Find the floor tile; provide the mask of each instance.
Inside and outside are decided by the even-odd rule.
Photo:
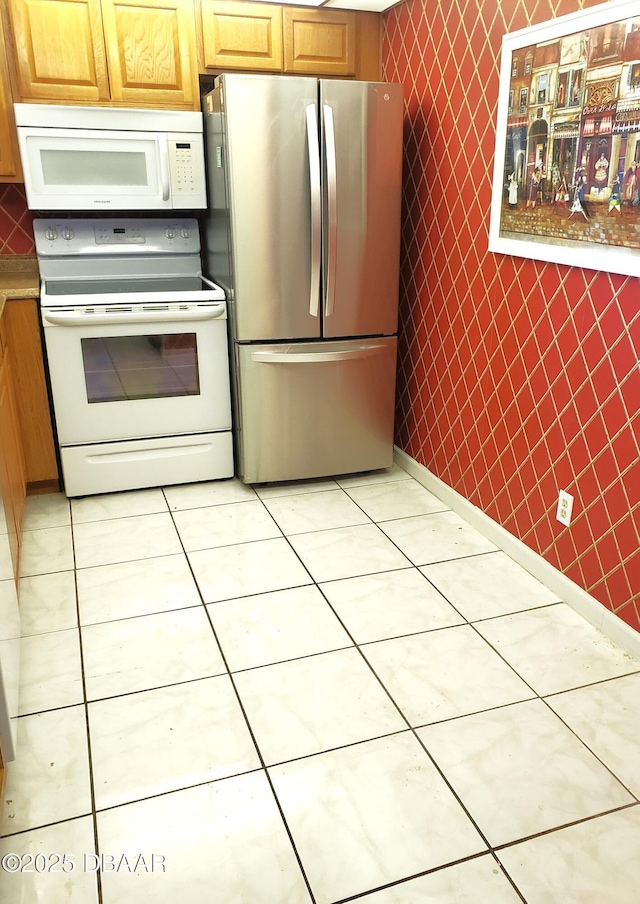
[[[209,604],[208,610],[231,672],[251,668],[349,646],[353,643],[318,589],[311,585]]]
[[[26,496],[25,507],[23,519],[23,531],[65,526],[71,523],[70,505],[67,497],[61,493]]]
[[[19,711],[21,715],[83,703],[84,699],[79,639],[77,628],[43,634],[23,637],[21,642]]]
[[[304,480],[271,484],[255,485],[254,488],[259,497],[266,500],[271,498],[316,492],[322,492],[336,489],[338,485],[335,480],[328,478],[321,478],[313,480]]]
[[[21,629],[23,636],[45,633],[52,631],[77,627],[78,623],[75,577],[74,571],[69,570],[57,573],[20,578],[19,588]]]
[[[369,644],[362,647],[362,652],[410,723],[415,726],[441,721],[532,698],[533,692],[470,626],[461,626]]]
[[[83,705],[20,718],[16,759],[7,765],[0,830],[3,836],[91,813],[91,803],[85,711]]]
[[[382,522],[379,526],[416,566],[488,552],[496,549],[495,545],[451,510],[431,514]]]
[[[503,552],[499,551],[461,559],[424,566],[421,571],[467,620],[473,621],[507,614],[559,602],[559,597],[551,591]]]
[[[334,479],[341,487],[346,488],[382,483],[395,482],[403,480],[412,480],[411,476],[403,469],[398,465],[394,463],[390,468],[364,472],[357,474],[339,476]]]
[[[166,870],[132,875],[123,871],[104,874],[102,880],[104,904],[175,904],[184,900],[194,904],[229,904],[243,902],[255,904],[310,904],[311,900],[264,772],[256,772],[165,795],[97,814],[100,850],[128,853],[157,853],[165,857]]]
[[[83,569],[77,572],[77,579],[80,621],[83,625],[199,605],[201,601],[185,554],[175,555]]]
[[[243,484],[236,478],[230,479],[180,485],[165,488],[164,492],[170,511],[197,508],[237,502],[255,500],[257,492],[251,487]]]
[[[358,644],[398,636],[461,624],[464,620],[415,568],[405,569],[323,583],[320,588]]]
[[[320,582],[407,567],[409,563],[406,558],[384,535],[376,525],[362,525],[352,527],[301,534],[290,537],[290,543],[298,554],[316,582]]]
[[[100,809],[255,769],[260,764],[229,678],[224,675],[88,704],[96,806]]]
[[[520,898],[491,855],[484,855],[402,883],[368,896],[362,900],[362,904],[522,904]]]
[[[281,531],[259,500],[220,505],[175,512],[173,517],[184,547],[187,552],[281,537]]]
[[[285,539],[281,538],[189,553],[189,559],[204,602],[209,603],[259,593],[274,591],[312,583],[310,576]]]
[[[200,606],[186,609],[87,626],[82,629],[82,636],[87,699],[92,700],[223,674],[226,670],[204,608]]]
[[[161,489],[154,488],[139,490],[104,494],[72,499],[71,507],[74,524],[166,512],[168,507],[165,498]]]
[[[541,696],[640,670],[640,663],[616,646],[565,603],[551,606],[501,617],[477,624],[477,629]]]
[[[67,526],[24,531],[22,539],[20,562],[20,576],[30,576],[70,570],[74,568],[74,560],[71,527]]]
[[[546,702],[605,764],[636,796],[640,796],[640,673],[548,697]]]
[[[349,526],[366,523],[370,523],[370,519],[348,496],[343,490],[337,489],[332,491],[293,495],[271,499],[266,499],[264,503],[284,534],[288,535]]]
[[[5,904],[36,904],[41,901],[50,904],[98,904],[97,876],[93,868],[96,862],[93,817],[86,816],[9,837],[0,842],[0,859],[11,853],[20,858],[22,866],[29,870],[12,873],[6,868],[0,870],[0,900]]]
[[[500,851],[498,856],[529,904],[557,904],[561,901],[579,904],[637,904],[640,885],[640,807],[636,806],[619,812],[610,814],[533,839]]]
[[[376,522],[425,514],[449,509],[444,503],[414,480],[404,480],[388,483],[382,483],[364,486],[354,486],[347,488],[348,495]]]
[[[317,903],[324,904],[386,884],[485,850],[485,845],[451,792],[412,734],[406,732],[273,767],[269,770],[274,786]]]
[[[257,743],[267,764],[272,764],[406,729],[406,724],[358,652],[352,648],[318,655],[236,674],[234,680]]]
[[[630,803],[633,799],[624,788],[542,701],[534,700],[418,729],[419,736],[491,844],[498,846]]]
[[[182,547],[171,516],[168,512],[86,523],[75,524],[73,529],[75,545],[77,568],[83,568],[175,554],[182,552]]]

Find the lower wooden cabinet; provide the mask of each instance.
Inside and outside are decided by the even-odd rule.
[[[22,524],[26,494],[26,479],[21,437],[13,388],[13,381],[6,337],[4,317],[0,321],[0,491],[4,509],[4,514],[15,580],[18,581],[19,571]]]
[[[46,381],[45,377],[37,300],[20,298],[7,300],[2,317],[10,358],[13,389],[17,410],[18,426],[23,448],[26,484],[28,493],[53,492],[59,490],[59,478]]]

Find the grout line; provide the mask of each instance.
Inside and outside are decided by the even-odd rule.
[[[256,739],[235,682],[222,646],[219,640],[208,609],[203,597],[189,558],[185,549],[184,554],[201,599],[205,613],[210,625],[213,636],[219,650],[240,709],[260,763],[261,769],[268,783],[287,834],[312,903],[315,904],[315,900],[310,883],[295,844],[294,839],[277,796],[272,781]],[[180,542],[184,549],[181,536]]]
[[[71,541],[73,556],[74,585],[76,609],[78,638],[82,686],[83,690],[83,702],[85,721],[90,789],[91,807],[91,813],[93,828],[95,852],[98,856],[100,852],[98,837],[97,817],[91,737],[84,660],[84,654],[82,632],[80,622],[80,607],[77,580],[77,574],[73,515],[71,504],[69,500]],[[101,870],[96,870],[97,896],[98,904],[103,904],[102,881]]]

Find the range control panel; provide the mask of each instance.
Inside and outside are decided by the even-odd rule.
[[[200,249],[200,240],[197,220],[189,218],[129,219],[110,218],[106,219],[57,219],[44,218],[33,220],[36,249],[38,256],[46,257],[51,256],[134,254],[198,253]]]

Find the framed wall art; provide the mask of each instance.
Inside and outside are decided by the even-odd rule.
[[[640,0],[616,0],[513,33],[503,37],[489,245],[491,251],[630,275],[640,276]]]

